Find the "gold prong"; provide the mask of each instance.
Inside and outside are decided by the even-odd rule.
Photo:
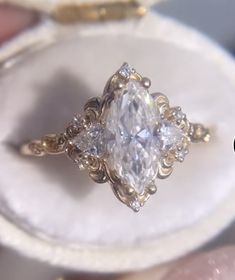
[[[144,87],[148,89],[149,87],[150,89],[151,84],[151,80],[149,78],[145,77],[143,78],[142,78],[141,82]]]
[[[116,84],[116,89],[120,90],[121,89],[126,85],[122,82],[120,81],[119,80]]]
[[[129,196],[133,195],[135,191],[133,187],[130,186],[126,186],[125,193]]]
[[[148,193],[151,194],[151,195],[156,193],[157,189],[156,185],[153,184],[149,186],[148,189]]]

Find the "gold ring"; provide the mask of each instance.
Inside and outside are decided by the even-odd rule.
[[[115,195],[118,199],[136,212],[143,206],[150,196],[157,191],[156,182],[158,178],[162,179],[168,177],[171,173],[175,162],[182,162],[188,153],[190,143],[208,142],[210,138],[209,130],[200,124],[194,124],[190,122],[182,111],[180,107],[170,107],[167,97],[161,93],[149,93],[151,82],[148,78],[143,77],[133,68],[125,62],[121,67],[107,82],[102,97],[91,98],[85,105],[83,113],[75,116],[66,128],[64,132],[56,134],[50,134],[26,144],[21,147],[22,154],[36,156],[65,154],[82,170],[86,169],[93,180],[98,183],[109,182]]]

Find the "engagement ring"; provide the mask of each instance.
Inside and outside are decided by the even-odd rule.
[[[157,179],[167,178],[171,173],[175,162],[182,162],[188,153],[190,143],[208,142],[210,137],[209,130],[200,124],[194,124],[190,122],[182,111],[180,107],[170,107],[167,97],[161,93],[149,93],[151,83],[149,79],[142,76],[128,64],[124,63],[120,69],[110,78],[105,87],[103,96],[90,99],[85,105],[83,114],[75,116],[64,132],[57,134],[50,134],[22,146],[21,151],[24,155],[42,156],[47,155],[66,154],[81,170],[86,169],[93,180],[98,183],[109,182],[115,195],[118,199],[136,212],[138,212],[148,199],[157,189],[156,185]]]

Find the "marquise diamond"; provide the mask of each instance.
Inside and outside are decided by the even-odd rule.
[[[106,127],[109,132],[111,140],[107,144],[107,148],[109,156],[108,161],[111,168],[117,172],[124,182],[132,186],[138,193],[142,193],[144,189],[153,179],[157,172],[158,167],[159,151],[154,133],[157,121],[161,117],[159,113],[152,97],[144,87],[139,82],[130,80],[126,85],[115,97],[108,112],[106,122]]]

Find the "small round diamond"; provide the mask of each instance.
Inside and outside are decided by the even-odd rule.
[[[121,68],[120,68],[118,73],[125,79],[129,79],[131,75],[132,74],[136,71],[127,63],[124,63]]]
[[[188,149],[181,149],[181,150],[176,152],[176,157],[178,161],[183,162],[185,157],[188,153],[189,152]]]
[[[186,116],[185,113],[183,113],[180,107],[176,107],[173,114],[175,122],[180,124],[184,119],[185,121]]]
[[[141,207],[141,205],[139,201],[135,199],[136,200],[131,201],[129,205],[135,212],[139,212]]]

